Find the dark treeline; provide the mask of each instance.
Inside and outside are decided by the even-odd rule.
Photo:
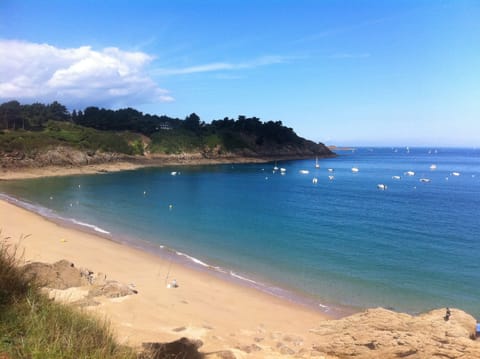
[[[163,115],[162,116],[146,114],[131,108],[113,110],[94,107],[88,107],[81,111],[68,111],[65,106],[55,101],[50,104],[35,103],[31,104],[21,104],[17,101],[10,101],[0,105],[0,130],[21,130],[40,131],[44,129],[49,121],[65,121],[103,131],[129,131],[143,134],[150,137],[158,133],[171,130],[184,131],[203,137],[213,134],[220,134],[227,137],[233,133],[243,133],[256,138],[255,143],[261,146],[265,141],[279,143],[299,143],[303,140],[298,137],[292,129],[284,126],[281,121],[262,122],[258,117],[239,116],[236,120],[228,118],[213,121],[209,124],[202,121],[199,116],[194,113],[188,115],[185,119],[173,118]]]

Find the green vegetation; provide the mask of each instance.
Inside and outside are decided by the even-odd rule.
[[[33,131],[21,130],[0,132],[0,148],[6,152],[20,151],[26,153],[31,153],[43,148],[49,148],[62,145],[85,150],[99,150],[107,152],[114,152],[128,154],[143,154],[143,144],[139,150],[139,143],[142,144],[141,140],[138,135],[125,133],[120,134],[110,131],[101,131],[76,125],[69,122],[50,121],[46,122],[42,131]]]
[[[135,358],[136,355],[131,348],[121,346],[115,342],[108,324],[84,313],[77,309],[53,302],[40,292],[33,282],[26,279],[21,267],[17,265],[14,251],[3,242],[0,242],[0,357],[23,358],[111,358]]]
[[[22,105],[17,101],[11,101],[0,105],[0,151],[6,152],[19,151],[28,153],[35,150],[61,145],[68,146],[84,150],[112,152],[134,155],[142,155],[145,149],[152,153],[174,154],[194,152],[215,152],[219,154],[226,152],[234,152],[246,150],[250,153],[272,153],[281,148],[294,148],[297,153],[306,152],[319,155],[332,153],[325,146],[308,141],[300,137],[290,128],[286,127],[279,121],[262,122],[256,117],[238,116],[237,120],[227,118],[212,121],[209,125],[203,121],[194,112],[183,119],[145,114],[131,108],[112,110],[89,107],[82,111],[68,111],[66,107],[56,102],[47,105],[36,103],[29,105]]]

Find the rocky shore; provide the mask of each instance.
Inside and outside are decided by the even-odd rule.
[[[25,153],[20,151],[4,153],[0,152],[0,179],[12,179],[46,177],[79,174],[87,174],[113,172],[125,170],[130,170],[143,167],[152,167],[188,165],[199,165],[233,163],[260,163],[278,160],[287,160],[320,157],[332,157],[336,155],[323,145],[316,145],[311,148],[302,150],[287,147],[280,150],[264,151],[259,153],[245,150],[237,152],[222,153],[214,152],[198,152],[175,154],[152,154],[148,152],[141,156],[132,156],[123,154],[94,151],[84,151],[68,147],[58,146],[47,150],[30,153]]]
[[[480,358],[480,341],[475,338],[476,319],[459,309],[438,309],[416,316],[396,312],[381,308],[375,308],[340,319],[322,321],[308,331],[316,336],[310,347],[305,346],[303,335],[291,335],[284,333],[269,333],[270,339],[265,337],[266,333],[258,332],[252,343],[238,346],[234,349],[226,348],[213,353],[203,353],[201,349],[204,343],[200,340],[182,337],[172,342],[144,342],[140,349],[139,359],[162,358],[166,355],[194,358],[223,358],[262,357],[274,354],[279,357],[316,358],[356,358],[360,359],[383,358],[409,358],[413,359],[428,358]],[[126,284],[107,278],[106,274],[96,273],[89,269],[75,267],[73,263],[66,260],[62,260],[51,264],[37,262],[25,264],[26,273],[37,280],[52,299],[84,307],[100,305],[94,298],[101,296],[112,299],[138,294],[134,284]],[[182,332],[184,328],[177,328],[178,333]],[[273,344],[265,345],[273,338]]]

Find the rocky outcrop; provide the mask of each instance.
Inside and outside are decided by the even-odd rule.
[[[394,312],[381,308],[376,308],[341,319],[322,322],[318,327],[310,331],[318,335],[318,341],[313,349],[319,353],[340,358],[370,359],[375,358],[407,358],[411,359],[430,358],[442,358],[446,359],[463,358],[480,358],[480,341],[474,340],[476,320],[468,314],[458,309],[450,309],[451,315],[447,319],[445,309],[439,309],[417,316]]]
[[[80,287],[89,284],[87,279],[82,275],[82,271],[76,268],[73,263],[66,260],[62,260],[53,264],[49,264],[38,262],[29,263],[24,266],[25,274],[29,279],[34,279],[39,286],[63,290],[73,287]]]
[[[73,263],[66,260],[62,260],[52,264],[36,262],[30,263],[24,266],[25,272],[28,277],[35,280],[39,286],[50,289],[51,297],[57,298],[63,301],[62,298],[68,297],[74,302],[78,301],[78,305],[87,305],[96,303],[90,299],[99,296],[104,296],[108,298],[113,298],[122,297],[137,293],[137,290],[131,285],[127,285],[114,280],[107,280],[106,275],[102,273],[96,273],[84,268],[79,269],[75,267]],[[80,291],[76,291],[77,296],[70,292],[61,292],[74,287],[85,287],[87,290]],[[81,293],[86,293],[80,299],[77,295]]]
[[[204,356],[197,350],[204,344],[199,340],[192,340],[184,337],[180,339],[169,343],[142,343],[143,350],[138,357],[140,359],[174,359],[179,358],[200,359]]]
[[[52,148],[40,149],[29,153],[18,151],[2,153],[0,149],[0,166],[4,168],[34,168],[52,166],[81,166],[116,162],[130,158],[129,156],[121,154],[97,151],[81,150],[66,146],[57,146]]]

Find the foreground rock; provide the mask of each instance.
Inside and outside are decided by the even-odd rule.
[[[184,337],[180,339],[169,343],[143,343],[143,352],[139,354],[138,359],[174,359],[178,358],[199,359],[203,357],[201,353],[197,350],[204,344],[199,340],[192,340]]]
[[[313,349],[325,355],[329,355],[340,358],[407,358],[411,359],[424,358],[472,358],[480,358],[480,341],[474,341],[476,320],[468,314],[458,309],[451,309],[451,316],[446,320],[446,309],[439,309],[417,316],[412,316],[402,313],[398,313],[381,308],[375,308],[338,320],[331,320],[321,323],[318,328],[310,330],[319,336],[318,342]]]
[[[87,299],[94,297],[103,296],[110,298],[123,297],[129,295],[138,293],[131,285],[127,285],[114,280],[107,280],[106,275],[101,273],[95,273],[85,268],[81,269],[76,268],[73,263],[66,260],[62,260],[52,264],[35,262],[24,265],[24,269],[27,276],[33,279],[41,286],[49,289],[52,298],[58,299],[62,301],[79,302],[80,305],[92,305],[96,302]],[[69,288],[86,287],[86,290],[68,291]]]

